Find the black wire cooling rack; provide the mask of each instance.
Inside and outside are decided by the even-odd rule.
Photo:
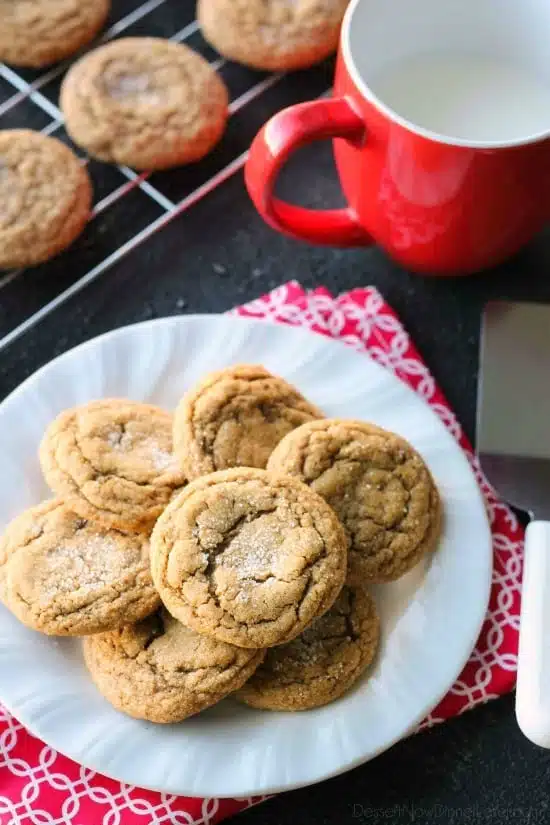
[[[203,39],[195,19],[195,0],[114,0],[111,16],[107,27],[94,45],[123,36],[158,36],[185,43],[208,59],[225,81],[231,94],[230,117],[224,138],[212,154],[197,164],[161,172],[139,174],[126,167],[103,164],[89,158],[71,142],[64,128],[63,116],[58,106],[61,81],[71,61],[66,61],[40,73],[28,70],[18,70],[0,63],[0,129],[29,128],[57,137],[76,151],[88,168],[94,187],[94,205],[89,224],[81,238],[63,255],[35,269],[0,272],[0,351],[39,321],[174,220],[185,220],[184,213],[244,167],[251,139],[268,118],[286,105],[326,93],[330,84],[332,66],[330,62],[305,72],[272,74],[255,72],[221,58]],[[26,296],[24,303],[19,299],[23,290]]]

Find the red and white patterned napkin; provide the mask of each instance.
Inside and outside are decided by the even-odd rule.
[[[471,448],[452,412],[396,315],[375,288],[358,289],[334,298],[322,287],[306,294],[297,282],[291,282],[233,312],[238,315],[261,318],[309,328],[330,337],[340,339],[358,351],[365,352],[408,384],[429,403],[455,437],[470,459],[486,498],[492,526],[494,557],[493,581],[489,610],[477,645],[459,678],[447,695],[420,727],[430,726],[511,690],[515,683],[519,621],[523,531],[512,511],[497,498],[481,475]],[[188,798],[152,792],[119,783],[78,765],[30,735],[16,719],[0,706],[0,825],[18,825],[22,822],[35,822],[41,825],[177,825],[213,825],[261,800],[251,798],[228,800]]]

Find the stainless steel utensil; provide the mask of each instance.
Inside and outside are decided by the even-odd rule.
[[[550,306],[524,303],[494,302],[487,305],[483,319],[478,390],[477,448],[483,470],[500,495],[513,505],[528,513],[531,519],[526,532],[516,696],[516,716],[521,730],[532,742],[550,749]]]

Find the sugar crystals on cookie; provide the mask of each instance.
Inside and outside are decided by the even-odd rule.
[[[154,582],[166,607],[180,621],[198,632],[245,648],[257,648],[280,644],[295,637],[315,618],[328,610],[338,595],[344,582],[347,557],[347,538],[335,514],[322,498],[296,479],[273,475],[263,470],[244,467],[215,473],[192,482],[167,508],[156,524],[151,541],[151,567]]]
[[[0,598],[24,625],[49,635],[76,636],[103,632],[143,618],[156,609],[160,600],[151,580],[149,560],[149,541],[141,535],[132,536],[105,528],[94,522],[81,519],[63,499],[52,499],[22,513],[7,528],[0,542]]]
[[[378,648],[380,628],[378,614],[373,598],[364,589],[345,585],[331,609],[321,617],[317,619],[299,636],[287,644],[269,648],[264,661],[250,679],[237,693],[236,698],[252,707],[280,711],[300,711],[322,706],[340,697],[358,680],[372,663]]]
[[[40,447],[40,462],[46,481],[54,492],[69,499],[74,510],[84,518],[91,518],[115,529],[148,532],[175,492],[185,484],[185,478],[177,458],[172,451],[172,415],[160,408],[123,399],[103,399],[62,412],[47,429]]]

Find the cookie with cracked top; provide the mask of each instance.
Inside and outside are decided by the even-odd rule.
[[[242,685],[263,660],[263,650],[247,650],[203,636],[187,628],[161,609],[157,613],[137,624],[115,631],[86,638],[83,643],[85,663],[99,691],[116,708],[133,717],[159,723],[178,722],[216,703]]]
[[[0,0],[0,61],[17,66],[36,68],[45,67],[73,54],[93,39],[104,24],[110,9],[110,0],[95,0],[83,3],[79,0]]]
[[[70,245],[84,229],[89,217],[92,199],[92,187],[88,174],[76,155],[58,139],[29,130],[28,129],[0,130],[0,269],[36,265],[53,257]]]
[[[172,448],[172,415],[157,407],[124,399],[103,399],[68,410],[60,414],[48,427],[41,442],[39,456],[44,477],[54,492],[67,498],[75,511],[84,518],[91,518],[113,528],[131,532],[150,532],[155,521],[173,496],[185,483],[185,477]]]
[[[336,50],[342,21],[349,0],[198,0],[197,15],[204,38],[224,57],[260,70],[277,71],[287,71],[305,68],[324,59]]]
[[[180,621],[198,632],[242,647],[261,648],[284,643],[295,637],[315,618],[330,608],[344,584],[347,556],[347,538],[335,514],[323,499],[299,481],[252,468],[236,468],[211,474],[193,482],[169,505],[156,524],[151,539],[151,567],[153,580],[166,607]]]
[[[11,522],[0,541],[0,598],[19,620],[29,627],[48,635],[77,636],[104,632],[141,619],[153,612],[159,605],[160,600],[151,580],[149,560],[149,541],[142,535],[131,536],[83,519],[62,499],[53,499],[27,510]]]
[[[335,509],[350,538],[348,581],[358,584],[396,580],[406,573],[436,547],[440,532],[442,515],[439,494],[425,462],[406,440],[395,434],[365,422],[336,419],[326,419],[304,425],[285,437],[270,456],[268,467],[273,472],[284,473],[299,479],[320,495]]]
[[[304,398],[294,386],[259,365],[235,365],[209,374],[184,395],[176,410],[174,418],[174,449],[179,456],[188,478],[193,479],[212,472],[238,466],[265,468],[270,454],[279,441],[289,432],[307,421],[322,417],[322,412]]]
[[[235,695],[238,700],[252,707],[278,711],[302,711],[328,704],[343,695],[355,683],[371,664],[378,648],[380,629],[378,616],[374,600],[365,590],[345,585],[331,609],[315,621],[299,636],[287,644],[268,649],[263,662],[249,680]]]
[[[67,130],[74,142],[98,159],[141,169],[164,169],[197,161],[211,151],[224,132],[228,113],[228,92],[222,80],[203,57],[184,45],[157,38],[142,37],[119,39],[102,46],[86,55],[71,67],[64,79],[60,95],[60,105],[65,117]]]

